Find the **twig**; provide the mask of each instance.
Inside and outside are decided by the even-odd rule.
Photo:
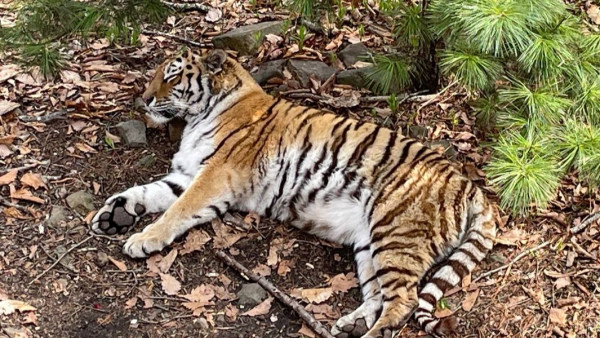
[[[162,1],[160,2],[169,7],[179,10],[187,11],[192,10],[196,10],[200,11],[207,12],[211,9],[211,7],[203,4],[195,3],[175,3],[167,1]]]
[[[209,45],[204,43],[195,42],[177,35],[172,34],[158,31],[155,31],[144,29],[143,28],[142,33],[150,35],[158,35],[163,36],[186,43],[193,46],[203,48],[209,47]]]
[[[0,204],[5,206],[8,207],[12,207],[21,211],[27,212],[28,210],[23,206],[16,204],[10,202],[2,197],[0,197]]]
[[[59,110],[53,113],[48,114],[43,116],[26,116],[28,115],[19,116],[19,119],[24,122],[40,122],[45,123],[50,122],[55,120],[59,120],[66,119],[67,117],[68,112],[74,110],[72,109],[68,110]]]
[[[247,276],[260,285],[271,294],[285,304],[291,307],[316,333],[326,338],[333,338],[326,327],[318,321],[310,314],[306,311],[302,305],[292,298],[275,287],[274,285],[264,278],[253,273],[230,256],[222,251],[216,251],[216,255],[220,258],[224,260],[226,264],[235,269],[239,272]]]
[[[439,99],[440,96],[457,83],[457,80],[454,80],[440,91],[441,92],[435,93],[433,97],[421,105],[417,110],[418,113],[421,109],[422,109],[435,101]]]
[[[0,173],[9,172],[13,170],[18,170],[29,169],[35,167],[36,167],[39,165],[46,165],[50,163],[49,161],[39,161],[41,162],[36,162],[23,166],[19,167],[5,168],[0,169]]]
[[[75,249],[85,243],[92,238],[94,237],[90,235],[78,243],[74,245],[59,257],[58,258],[53,264],[41,273],[28,284],[30,285],[36,281],[43,276],[53,268],[67,255]]]
[[[537,246],[524,251],[518,255],[510,262],[500,267],[487,272],[479,276],[471,282],[476,282],[482,279],[495,273],[506,269],[511,266],[518,261],[523,257],[532,252],[543,248],[547,246],[552,242],[548,241],[547,241]]]
[[[591,224],[597,220],[600,219],[600,212],[597,212],[590,214],[586,219],[579,224],[570,228],[570,233],[574,234],[578,233]]]
[[[426,90],[422,90],[410,94],[406,94],[401,97],[399,103],[402,103],[406,101],[412,102],[413,101],[420,101],[424,99],[429,99],[429,95],[420,95],[428,91]],[[360,97],[360,101],[364,103],[368,103],[387,102],[391,96],[368,96],[366,97]]]

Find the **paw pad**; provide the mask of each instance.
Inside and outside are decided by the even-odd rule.
[[[125,207],[127,199],[123,197],[117,197],[112,204],[107,205],[102,208],[92,222],[92,229],[97,232],[109,235],[120,234],[124,234],[136,223],[139,218],[139,215],[145,214],[145,207],[139,203],[135,205],[134,209],[135,215],[128,212]]]

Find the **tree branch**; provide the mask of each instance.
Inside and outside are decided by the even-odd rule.
[[[192,46],[203,48],[206,48],[211,46],[211,45],[203,43],[196,42],[177,35],[172,34],[158,31],[154,31],[145,29],[141,32],[148,35],[158,35],[166,37],[183,42]]]
[[[185,11],[196,10],[204,12],[208,12],[211,8],[211,7],[203,4],[197,3],[175,3],[167,1],[162,1],[160,2],[167,6],[177,10],[181,10]]]
[[[478,281],[497,272],[504,270],[511,266],[525,256],[530,253],[534,251],[536,251],[547,246],[552,242],[548,241],[547,241],[537,246],[524,251],[517,256],[510,262],[509,263],[495,269],[489,271],[479,276],[471,282],[473,283]]]
[[[600,219],[600,212],[597,212],[590,214],[586,219],[579,224],[570,228],[570,233],[574,234],[578,233],[591,224],[597,220]]]
[[[266,279],[255,274],[224,252],[219,250],[215,252],[219,258],[223,259],[225,263],[239,272],[247,276],[260,285],[271,294],[282,302],[290,307],[318,334],[325,338],[334,338],[326,327],[314,318],[311,314],[306,311],[302,305],[292,298],[278,289]]]

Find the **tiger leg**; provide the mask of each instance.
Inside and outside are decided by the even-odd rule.
[[[382,301],[382,311],[377,321],[363,337],[373,338],[378,337],[391,337],[392,330],[400,328],[410,317],[417,304],[417,288],[420,278],[427,269],[427,260],[414,251],[417,246],[424,245],[423,239],[397,237],[392,240],[384,243],[372,243],[373,262],[381,289]]]
[[[114,195],[106,200],[105,204],[96,214],[92,220],[91,225],[92,230],[97,233],[112,235],[117,233],[124,234],[139,221],[140,218],[146,214],[151,213],[163,212],[171,205],[190,183],[192,177],[175,172],[168,175],[162,179],[145,185],[132,187],[123,192]]]
[[[142,232],[134,234],[128,239],[123,248],[123,252],[133,258],[147,257],[150,253],[159,251],[172,243],[174,239],[182,235],[188,230],[198,224],[209,222],[216,217],[221,217],[231,205],[235,204],[235,198],[239,183],[249,180],[243,174],[234,172],[228,168],[215,165],[204,169],[183,193],[166,211],[156,222],[147,226]]]
[[[351,313],[337,320],[331,331],[332,335],[340,338],[353,337],[361,337],[373,326],[381,309],[381,297],[380,288],[373,264],[370,247],[370,239],[367,233],[364,240],[355,243],[354,248],[355,258],[357,265],[358,278],[360,282],[363,299],[363,303],[355,310]]]

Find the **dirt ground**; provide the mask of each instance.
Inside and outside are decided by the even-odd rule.
[[[268,280],[288,294],[297,289],[328,289],[334,276],[356,272],[351,250],[327,243],[282,224],[263,219],[249,226],[241,214],[224,236],[211,224],[198,227],[214,240],[185,255],[187,238],[183,238],[159,255],[163,262],[175,248],[179,253],[172,263],[157,273],[150,261],[130,259],[121,253],[121,246],[130,234],[113,237],[90,236],[87,223],[93,213],[80,214],[68,206],[65,197],[81,189],[93,194],[94,208],[100,207],[106,198],[133,185],[145,184],[165,175],[178,144],[170,139],[166,128],[148,128],[148,146],[135,148],[105,140],[117,134],[115,124],[133,119],[143,120],[143,114],[134,109],[134,98],[140,94],[153,69],[165,56],[179,50],[183,43],[161,35],[146,33],[137,47],[111,45],[99,38],[75,49],[66,72],[52,83],[13,68],[10,56],[0,63],[0,99],[18,103],[20,111],[0,115],[0,301],[20,300],[36,309],[18,306],[16,312],[0,307],[0,337],[301,337],[311,332],[299,333],[303,321],[287,306],[274,299],[264,315],[242,315],[251,307],[241,307],[235,295],[248,281],[214,255],[215,238],[238,239],[225,250],[250,269],[267,264],[275,243],[288,243],[286,250],[277,251],[275,264],[268,265]],[[590,189],[572,176],[564,180],[556,201],[536,217],[520,218],[503,215],[497,247],[463,284],[448,294],[438,306],[437,316],[455,315],[460,321],[456,337],[599,337],[600,301],[599,226],[594,223],[575,236],[568,229],[598,208],[598,189]],[[482,169],[490,153],[484,146],[490,133],[478,128],[467,104],[469,98],[460,88],[452,87],[432,103],[419,101],[402,104],[400,115],[385,113],[385,103],[363,105],[351,108],[335,108],[318,101],[296,99],[300,102],[405,130],[415,125],[427,127],[423,139],[444,140],[469,177],[484,185]],[[210,37],[249,20],[264,21],[286,17],[267,8],[254,9],[235,1],[222,6],[223,17],[216,23],[206,22],[204,12],[177,13],[156,31],[172,33],[196,41],[210,42]],[[307,43],[313,51],[298,52],[285,44],[262,46],[257,58],[240,58],[250,68],[267,60],[291,55],[317,58],[336,37],[345,44],[356,36],[356,27],[347,26],[338,36],[329,38],[315,34]],[[323,302],[302,301],[324,324],[331,325],[339,315],[349,313],[360,304],[360,290],[356,287],[334,293]],[[201,285],[223,288],[196,312],[184,297]],[[42,116],[70,107],[69,118],[40,123],[19,116]],[[62,222],[52,225],[47,220],[54,206],[64,206],[67,214]],[[424,335],[412,319],[396,336],[411,337]],[[367,46],[380,50],[387,39],[371,32],[364,39]],[[182,286],[173,294],[164,284],[164,274],[175,278]],[[0,7],[0,18],[14,21],[14,15],[5,7]],[[137,162],[149,154],[157,160],[147,168]],[[37,187],[23,177],[30,173],[45,183]],[[4,184],[1,177],[19,167],[17,176]],[[329,94],[337,96],[351,89],[335,85]],[[136,231],[153,220],[151,216],[137,226]],[[78,244],[57,264],[57,258]],[[499,267],[497,272],[478,277]]]

